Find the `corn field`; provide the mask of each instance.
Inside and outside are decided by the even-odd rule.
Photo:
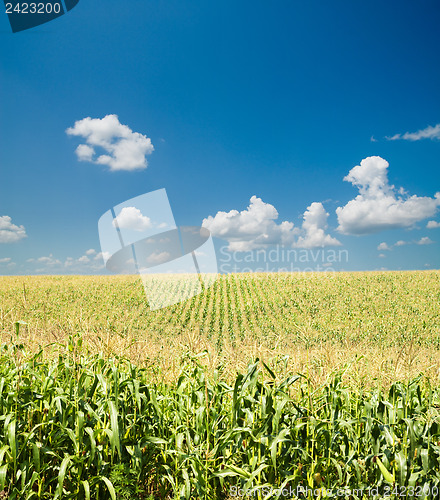
[[[434,348],[440,348],[440,322],[438,305],[440,301],[440,271],[416,272],[326,273],[314,273],[309,276],[289,273],[257,274],[235,274],[219,276],[217,282],[205,292],[189,300],[157,311],[150,311],[139,276],[108,276],[0,277],[0,331],[8,332],[15,321],[26,321],[31,333],[54,334],[58,330],[64,334],[81,332],[99,335],[110,333],[144,335],[152,333],[167,337],[198,328],[208,337],[221,344],[226,339],[237,342],[251,335],[258,340],[265,340],[282,336],[308,346],[330,339],[334,342],[366,341],[389,346],[401,346],[413,337],[418,345]]]
[[[210,371],[221,364],[233,380],[237,371],[244,372],[255,357],[265,361],[279,377],[286,377],[292,372],[307,372],[316,383],[324,383],[328,374],[338,370],[348,361],[353,361],[353,368],[345,374],[357,385],[373,384],[387,386],[397,380],[410,380],[422,372],[440,385],[440,313],[440,271],[419,272],[324,273],[303,275],[285,273],[273,274],[235,274],[219,277],[215,284],[204,293],[176,305],[154,311],[149,310],[142,284],[138,276],[70,276],[0,277],[0,339],[7,343],[16,322],[21,320],[20,339],[34,353],[47,344],[64,343],[69,336],[81,333],[86,351],[129,358],[133,363],[158,367],[171,380],[179,376],[181,356],[208,351]]]
[[[259,362],[252,364],[245,375],[239,374],[232,386],[224,382],[219,369],[210,378],[196,359],[188,359],[182,366],[180,377],[173,385],[161,382],[148,371],[120,358],[106,359],[98,355],[86,357],[81,354],[81,339],[70,339],[66,353],[51,361],[43,361],[41,352],[21,364],[17,358],[25,347],[17,343],[3,348],[1,364],[0,486],[11,498],[113,498],[223,498],[240,489],[259,498],[274,498],[278,489],[319,489],[321,497],[333,498],[326,491],[337,488],[365,490],[373,484],[383,492],[401,486],[415,493],[406,498],[432,498],[440,486],[440,390],[432,388],[427,380],[420,377],[406,384],[396,383],[386,392],[375,390],[354,392],[341,384],[341,374],[335,374],[324,387],[313,388],[304,375],[293,375],[280,383],[274,383],[275,375],[269,367],[262,365],[270,379],[262,382]]]
[[[440,272],[360,273],[312,276],[276,275],[224,275],[206,292],[178,305],[152,312],[148,309],[140,282],[135,277],[0,277],[0,330],[3,342],[0,367],[0,499],[148,499],[311,498],[380,499],[385,498],[438,499],[440,486],[440,378],[439,355],[440,329]],[[379,351],[389,358],[375,365]]]

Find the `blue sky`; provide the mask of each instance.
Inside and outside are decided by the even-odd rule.
[[[226,251],[252,252],[269,248],[263,241],[304,251],[347,250],[349,258],[334,268],[351,270],[440,268],[440,198],[434,197],[440,190],[440,67],[438,63],[440,7],[437,1],[340,1],[214,2],[82,0],[70,13],[39,27],[12,35],[6,14],[0,16],[1,61],[0,240],[0,274],[67,273],[103,272],[97,222],[103,213],[128,199],[165,187],[178,225],[204,224],[214,235],[221,260]],[[127,135],[138,155],[144,152],[148,167],[122,151],[118,164],[112,156],[118,131]],[[118,115],[106,148],[90,139],[94,127],[100,127],[109,115]],[[92,119],[88,136],[79,134],[88,116]],[[95,152],[78,156],[77,147],[82,144]]]

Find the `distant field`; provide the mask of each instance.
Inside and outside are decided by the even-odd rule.
[[[31,349],[54,342],[64,342],[71,334],[81,334],[90,352],[114,353],[128,357],[131,361],[158,367],[170,377],[177,375],[180,359],[186,354],[207,352],[205,361],[213,370],[219,363],[234,376],[237,370],[245,370],[249,362],[259,356],[282,376],[291,371],[307,372],[320,383],[331,372],[350,362],[347,373],[356,383],[366,384],[379,382],[386,386],[394,380],[408,379],[422,372],[436,381],[440,381],[440,271],[411,272],[322,273],[316,274],[242,274],[224,275],[206,292],[180,304],[156,311],[150,311],[139,276],[81,277],[77,276],[35,277],[0,277],[0,331],[3,341],[8,340],[18,320],[27,324],[20,326],[20,339]]]

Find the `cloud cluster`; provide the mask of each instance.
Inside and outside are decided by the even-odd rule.
[[[94,274],[105,269],[104,262],[104,257],[102,253],[98,253],[93,249],[89,249],[81,256],[79,258],[67,257],[64,261],[55,257],[51,254],[37,258],[31,258],[26,261],[30,265],[27,271],[31,273],[44,274]]]
[[[73,127],[67,129],[66,134],[81,137],[86,140],[86,144],[81,144],[76,148],[76,153],[79,160],[107,166],[113,171],[122,170],[129,171],[143,169],[147,168],[147,163],[146,156],[152,153],[154,149],[150,139],[144,135],[133,131],[127,126],[120,123],[117,115],[108,115],[101,119],[93,119],[89,117],[76,121]],[[101,148],[106,154],[97,154],[96,148]]]
[[[359,194],[345,205],[336,209],[339,233],[350,235],[364,235],[386,230],[400,228],[412,228],[418,222],[435,215],[440,205],[440,191],[433,197],[410,195],[402,188],[397,189],[388,182],[388,162],[379,156],[372,156],[362,160],[360,164],[352,168],[344,178],[359,190]],[[296,227],[289,221],[278,222],[278,212],[274,206],[253,195],[247,208],[242,211],[232,210],[228,212],[219,211],[216,215],[205,218],[202,223],[214,236],[228,241],[230,251],[249,251],[277,244],[291,247],[310,248],[341,245],[339,240],[327,233],[329,215],[321,202],[313,202],[304,213],[302,227]],[[388,251],[395,247],[411,243],[422,245],[431,243],[430,239],[425,237],[418,241],[406,242],[401,240],[391,246],[384,242],[378,245],[378,251]],[[429,220],[427,228],[438,228],[440,224]]]
[[[250,200],[250,204],[247,209],[240,212],[236,210],[232,210],[228,212],[219,211],[215,216],[210,216],[202,221],[202,226],[207,228],[214,235],[229,242],[229,250],[234,251],[248,251],[265,247],[272,244],[292,245],[294,239],[294,235],[298,233],[292,222],[284,221],[277,225],[278,213],[274,206],[268,203],[263,202],[261,198],[252,195]]]
[[[61,261],[53,257],[53,254],[48,255],[50,256],[45,256],[38,258],[35,260],[37,263],[44,264],[48,266],[54,266],[61,265]]]
[[[14,243],[22,239],[27,237],[25,229],[23,225],[18,226],[12,223],[11,217],[4,215],[6,216],[0,216],[0,243]]]
[[[391,141],[398,140],[403,140],[416,141],[424,139],[429,139],[433,140],[435,139],[440,140],[440,124],[434,126],[429,126],[424,129],[411,133],[407,132],[403,134],[396,134],[391,137],[386,137],[386,139]]]
[[[383,230],[399,228],[409,228],[417,222],[434,215],[440,205],[440,192],[435,194],[434,198],[427,197],[409,196],[402,188],[397,191],[388,181],[388,162],[379,156],[374,156],[363,159],[359,165],[352,168],[344,180],[348,182],[359,189],[359,195],[344,206],[336,209],[339,224],[338,229],[343,234],[369,234]]]
[[[152,226],[151,220],[148,216],[144,216],[141,211],[137,208],[133,207],[124,207],[112,222],[115,227],[117,226],[121,229],[127,229],[136,231],[140,232],[144,231]]]
[[[429,229],[433,229],[440,228],[440,222],[435,221],[434,220],[428,221],[426,228],[427,227]]]
[[[170,253],[165,251],[161,252],[155,251],[147,258],[147,262],[150,264],[158,265],[166,262],[170,259],[171,255]]]
[[[377,248],[377,250],[382,251],[389,251],[393,250],[394,247],[399,247],[413,244],[422,245],[427,245],[435,243],[428,237],[421,237],[420,240],[405,241],[401,240],[400,240],[395,243],[390,245],[385,242],[380,243]],[[380,254],[379,257],[381,256]]]
[[[340,245],[340,242],[325,233],[328,215],[321,203],[315,202],[310,205],[305,213],[302,228],[295,228],[293,223],[288,221],[277,223],[279,214],[274,206],[253,195],[249,206],[243,211],[232,210],[228,212],[219,211],[215,216],[210,216],[201,223],[215,236],[228,241],[230,251],[249,251],[277,244],[292,247],[310,248],[319,246]]]
[[[9,257],[4,257],[6,258],[0,258],[0,273],[9,272],[17,266],[17,264],[11,260],[13,259]]]

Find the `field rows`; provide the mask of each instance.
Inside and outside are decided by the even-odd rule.
[[[64,340],[70,335],[80,333],[92,352],[120,353],[137,362],[148,362],[172,369],[173,362],[187,352],[208,351],[212,364],[219,363],[244,370],[251,359],[256,356],[277,364],[282,356],[289,355],[288,369],[302,369],[308,364],[324,374],[327,366],[331,371],[344,361],[364,356],[360,370],[370,370],[370,375],[389,378],[416,375],[418,371],[428,371],[431,377],[440,377],[440,367],[437,353],[440,347],[440,271],[380,273],[325,273],[309,275],[283,274],[238,274],[219,277],[216,283],[204,293],[179,304],[151,312],[140,280],[138,276],[82,277],[0,277],[0,334],[7,340],[16,321],[23,321],[22,337],[30,347]]]
[[[312,488],[320,493],[297,498],[340,498],[337,488],[351,489],[345,500],[373,499],[367,491],[372,485],[380,489],[376,500],[386,497],[386,492],[397,491],[388,498],[437,500],[440,486],[440,271],[392,273],[284,274],[248,274],[220,276],[214,286],[194,298],[161,310],[150,310],[138,276],[96,277],[0,277],[0,332],[3,343],[0,358],[0,497],[12,500],[52,499],[109,500],[138,498],[147,500],[228,499],[243,491],[258,499],[280,498],[279,488]]]

